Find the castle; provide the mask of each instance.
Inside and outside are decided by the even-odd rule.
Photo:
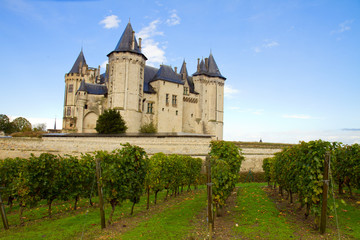
[[[88,67],[82,49],[69,73],[65,74],[65,86],[63,128],[63,132],[94,133],[98,117],[107,109],[117,109],[125,121],[128,128],[126,132],[133,133],[139,132],[140,127],[151,122],[155,125],[159,133],[190,133],[214,135],[219,140],[223,138],[224,89],[225,78],[220,72],[212,54],[203,60],[198,59],[197,70],[192,76],[188,75],[185,60],[179,72],[170,66],[160,64],[160,69],[146,65],[146,57],[141,50],[141,38],[137,41],[132,27],[129,22],[114,50],[108,54],[108,61],[105,74],[100,74],[100,66],[96,68]]]

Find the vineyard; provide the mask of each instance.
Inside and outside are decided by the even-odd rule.
[[[9,221],[9,234],[0,234],[0,238],[16,239],[20,238],[39,239],[44,235],[48,239],[61,239],[78,238],[93,239],[102,236],[106,238],[135,239],[203,239],[209,237],[207,223],[208,219],[206,193],[204,185],[207,181],[204,167],[211,167],[211,180],[212,194],[211,201],[215,214],[215,237],[219,239],[239,238],[258,239],[276,239],[282,235],[284,240],[291,236],[299,236],[304,234],[296,231],[297,227],[289,224],[281,210],[272,203],[277,196],[271,188],[264,188],[264,184],[246,185],[240,184],[238,171],[244,159],[242,152],[234,143],[222,141],[211,142],[208,161],[181,155],[167,155],[159,153],[149,157],[142,148],[127,143],[112,152],[99,151],[78,157],[70,156],[63,157],[45,153],[38,157],[7,159],[0,161],[0,191]],[[287,198],[290,206],[299,201],[299,209],[305,209],[305,218],[313,219],[316,223],[309,228],[318,227],[322,201],[324,161],[327,152],[331,153],[330,170],[330,190],[336,182],[337,190],[350,205],[344,205],[342,200],[328,201],[328,212],[330,223],[329,236],[334,236],[334,218],[336,210],[342,214],[346,214],[351,210],[355,216],[360,216],[359,202],[360,158],[359,144],[348,146],[319,140],[287,147],[272,158],[265,159],[263,166],[268,183],[273,190],[278,186],[280,199]],[[105,201],[105,210],[107,230],[100,231],[99,196],[98,186]],[[356,228],[360,221],[360,217],[350,217],[353,219],[346,225],[355,232],[348,231],[351,236],[360,236],[360,229]],[[97,161],[100,166],[101,177],[97,179],[96,168]],[[52,231],[61,231],[60,236],[50,236]],[[262,228],[270,222],[278,227]],[[262,235],[260,231],[269,232]],[[342,213],[339,208],[346,211]]]

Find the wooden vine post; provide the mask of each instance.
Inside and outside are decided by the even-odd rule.
[[[330,152],[326,152],[324,163],[324,172],[323,176],[324,180],[323,190],[322,203],[322,207],[320,225],[320,233],[323,234],[324,234],[326,229],[327,207],[327,199],[329,183],[329,170],[330,156]]]
[[[5,210],[2,199],[1,195],[1,191],[0,193],[0,205],[1,215],[3,223],[5,230],[8,230],[9,228],[8,222]],[[4,189],[2,188],[0,188],[0,189]]]
[[[206,156],[206,160],[207,176],[207,186],[208,204],[208,218],[209,234],[211,240],[214,227],[214,217],[213,210],[212,191],[211,172],[211,164],[210,157],[208,156]]]
[[[105,220],[104,204],[103,197],[102,188],[100,183],[101,175],[101,170],[100,161],[97,157],[96,160],[96,170],[97,184],[98,188],[99,202],[100,211],[101,225],[101,229],[103,229],[106,227]]]

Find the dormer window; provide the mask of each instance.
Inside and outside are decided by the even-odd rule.
[[[188,87],[184,87],[184,95],[189,95],[189,88]]]

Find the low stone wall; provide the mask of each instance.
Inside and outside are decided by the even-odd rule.
[[[204,159],[209,151],[209,147],[212,136],[208,135],[172,134],[158,134],[154,135],[140,134],[135,134],[111,135],[103,136],[96,134],[48,134],[41,138],[0,138],[0,159],[20,157],[27,158],[32,154],[37,156],[45,152],[62,155],[66,154],[79,156],[82,153],[91,153],[95,151],[102,150],[110,151],[121,147],[121,143],[128,143],[142,147],[150,156],[158,152],[162,152],[166,154],[183,154]],[[264,145],[236,142],[244,154],[245,160],[242,164],[241,171],[247,171],[262,172],[262,160],[267,157],[272,157],[274,153],[281,151],[284,145],[274,144],[262,144]]]
[[[39,155],[45,152],[62,155],[68,154],[77,156],[83,153],[89,153],[100,150],[111,151],[118,148],[122,148],[120,144],[128,143],[142,147],[150,156],[158,152],[162,152],[166,154],[181,154],[190,155],[196,157],[205,157],[209,150],[209,145],[212,138],[210,135],[181,135],[159,134],[152,136],[144,134],[139,134],[133,135],[129,134],[100,136],[96,134],[48,134],[41,138],[4,138],[0,139],[0,159],[8,157],[29,157],[30,154]]]

